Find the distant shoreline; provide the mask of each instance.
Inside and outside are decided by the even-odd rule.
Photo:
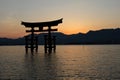
[[[55,44],[58,45],[120,45],[120,44]],[[0,45],[1,46],[26,46],[24,45]],[[41,46],[45,46],[43,45],[38,45]]]
[[[53,36],[56,36],[56,44],[59,45],[110,45],[114,44],[115,45],[119,45],[120,43],[120,28],[115,28],[117,29],[103,29],[95,31],[90,30],[89,32],[85,34],[81,33],[75,34],[67,35],[63,33],[59,32],[52,33]],[[0,38],[0,45],[25,45],[25,37],[23,37],[16,39],[4,38]],[[43,33],[39,34],[36,34],[34,35],[38,37],[38,43],[39,45],[43,45],[44,43],[44,35],[47,35],[47,33]],[[26,35],[29,37],[32,35]]]

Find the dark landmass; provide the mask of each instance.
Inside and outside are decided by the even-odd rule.
[[[120,28],[116,28],[118,29],[105,29],[94,31],[90,31],[85,34],[81,33],[68,35],[65,34],[60,32],[55,32],[51,34],[57,36],[56,39],[56,44],[120,44]],[[16,39],[3,38],[0,38],[0,45],[24,45],[25,43],[24,37]],[[46,33],[42,33],[40,34],[36,35],[38,34],[35,35],[39,37],[38,41],[39,39],[39,45],[43,45],[44,43],[44,35],[46,35]],[[28,36],[30,36],[29,34]]]

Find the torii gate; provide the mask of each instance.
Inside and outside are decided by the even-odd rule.
[[[44,46],[45,52],[46,54],[48,50],[49,54],[50,53],[52,52],[52,48],[53,48],[55,52],[56,47],[55,40],[55,36],[53,36],[51,35],[51,31],[57,31],[57,29],[53,29],[50,27],[55,26],[56,26],[61,23],[62,23],[62,17],[61,19],[52,21],[42,22],[21,22],[21,24],[25,26],[27,28],[32,28],[30,30],[26,30],[26,32],[31,32],[31,36],[29,39],[26,35],[25,39],[26,43],[25,49],[26,47],[26,54],[28,52],[28,48],[32,49],[31,50],[32,55],[34,51],[34,47],[35,48],[37,53],[38,49],[38,40],[36,39],[38,39],[34,34],[34,32],[46,32],[47,30],[48,33],[49,34],[44,36],[45,42]],[[45,28],[44,30],[44,27],[47,27],[47,29]],[[38,30],[34,29],[37,28],[38,28]]]

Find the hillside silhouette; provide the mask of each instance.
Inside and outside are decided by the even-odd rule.
[[[104,29],[93,31],[91,30],[85,34],[81,33],[74,34],[68,35],[65,34],[60,32],[55,32],[51,34],[57,36],[56,39],[56,44],[120,44],[120,28],[116,28],[118,29]],[[16,39],[3,38],[0,38],[0,45],[24,45],[25,43],[24,37]],[[44,35],[48,34],[46,33],[40,33],[42,34],[35,35],[39,37],[38,41],[39,43],[39,45],[43,45],[44,43]],[[28,36],[30,36],[29,34]]]

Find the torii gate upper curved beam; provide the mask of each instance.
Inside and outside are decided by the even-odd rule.
[[[45,27],[52,26],[56,26],[60,23],[62,23],[62,19],[63,19],[62,17],[61,19],[52,21],[42,22],[22,22],[20,23],[26,27]]]

